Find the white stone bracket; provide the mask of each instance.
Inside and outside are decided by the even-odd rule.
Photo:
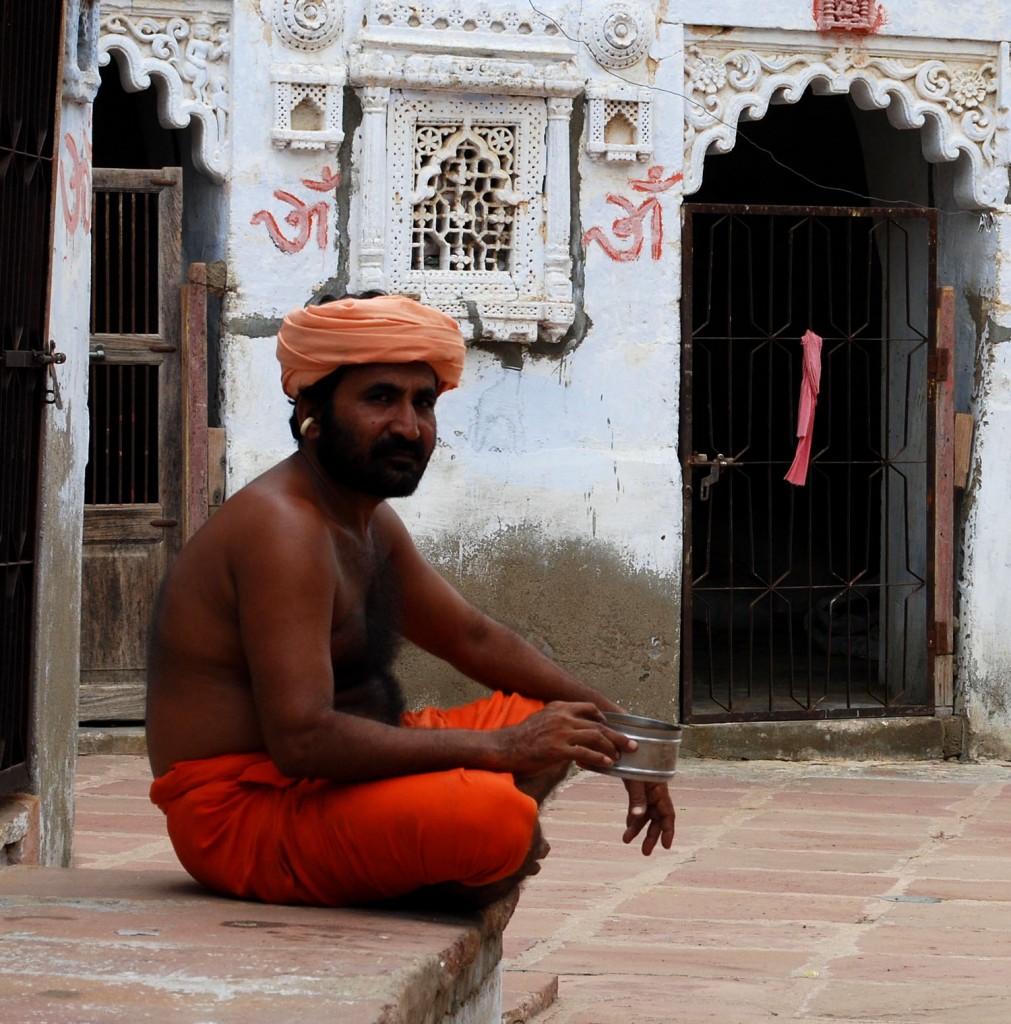
[[[884,109],[895,128],[922,129],[922,149],[928,162],[956,162],[956,199],[968,209],[994,209],[1006,203],[1009,187],[1008,165],[1011,160],[1011,78],[1007,42],[995,44],[873,37],[851,44],[813,33],[770,34],[746,29],[728,33],[695,29],[685,42],[685,195],[692,194],[701,187],[706,153],[730,151],[734,147],[739,121],[761,119],[771,102],[797,102],[808,88],[820,95],[849,94],[861,109]]]
[[[99,0],[67,0],[65,19],[63,86],[64,96],[74,102],[84,104],[93,102],[100,85],[98,49],[99,31]]]
[[[167,5],[152,5],[150,10],[131,3],[129,10],[117,10],[115,4],[103,3],[98,49],[100,65],[105,66],[115,55],[125,89],[136,92],[149,88],[156,78],[159,119],[163,127],[177,129],[194,124],[194,163],[214,181],[222,182],[228,176],[230,160],[230,5],[217,2],[198,15],[181,8],[178,14],[165,14]]]

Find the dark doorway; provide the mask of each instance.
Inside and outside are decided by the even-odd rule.
[[[868,197],[854,107],[846,97],[807,97],[796,105],[771,107],[765,120],[744,125],[734,153],[707,160],[705,186],[685,204],[681,454],[685,492],[685,534],[682,717],[689,722],[926,714],[934,710],[927,651],[932,605],[931,373],[933,365],[936,226],[932,210],[873,207]],[[809,470],[801,487],[783,480],[796,452],[804,334],[811,330],[823,340]]]
[[[131,93],[123,89],[115,62],[103,69],[94,115],[94,170],[89,393],[90,447],[85,477],[79,711],[81,723],[136,723],[144,721],[148,630],[160,584],[181,543],[182,519],[181,315],[183,186],[179,142],[190,134],[160,128],[154,88]]]

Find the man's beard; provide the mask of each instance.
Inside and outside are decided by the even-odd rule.
[[[427,466],[431,454],[421,438],[413,441],[397,435],[388,435],[380,438],[367,450],[357,443],[353,430],[340,422],[330,409],[324,409],[320,419],[320,435],[316,450],[316,457],[327,475],[337,484],[357,492],[382,499],[412,495],[416,489]],[[409,457],[412,461],[396,465],[388,461],[398,456]]]

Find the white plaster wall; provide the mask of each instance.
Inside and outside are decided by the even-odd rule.
[[[587,539],[611,546],[634,567],[673,576],[678,570],[681,503],[677,447],[677,421],[680,261],[678,239],[680,188],[661,194],[664,220],[663,257],[652,260],[649,235],[639,260],[615,264],[596,245],[585,254],[585,311],[592,325],[580,345],[564,358],[527,358],[521,371],[506,369],[492,353],[476,349],[469,351],[462,386],[439,401],[441,445],[420,491],[398,505],[418,540],[440,541],[447,535],[479,540],[509,525],[535,525],[545,539]],[[306,301],[315,289],[339,272],[333,218],[325,251],[311,242],[300,253],[282,254],[250,218],[263,208],[282,214],[291,209],[273,197],[277,188],[299,193],[298,183],[336,166],[334,154],[277,153],[268,148],[273,102],[269,93],[270,33],[260,18],[240,6],[234,11],[235,145],[229,250],[229,322],[239,326],[252,316],[265,336],[233,331],[223,339],[223,413],[228,433],[231,492],[294,450],[286,423],[290,408],[280,389],[269,320]],[[671,92],[656,94],[656,163],[673,175],[681,167],[681,31],[668,24],[654,44],[653,80]],[[607,192],[620,192],[641,203],[648,196],[629,190],[629,178],[644,178],[649,163],[597,163],[579,148],[581,230],[594,223],[608,231],[621,210],[606,201]],[[283,49],[275,41],[274,59],[284,59]],[[352,179],[352,188],[367,189],[368,182]],[[587,60],[587,74],[600,72]],[[636,80],[646,83],[644,67]]]
[[[1005,207],[997,222],[993,262],[986,267],[980,284],[987,318],[980,341],[978,360],[979,383],[974,399],[976,422],[968,510],[964,527],[965,547],[961,587],[958,675],[970,728],[970,752],[975,756],[1011,757],[1011,645],[1008,641],[1008,624],[1011,620],[1011,590],[1007,583],[1011,569],[1011,530],[1008,525],[1008,497],[1011,492],[1011,366],[1011,207]]]
[[[968,9],[949,0],[884,0],[879,5],[883,15],[882,34],[925,38],[985,40],[1011,39],[1011,8],[1001,0],[982,0]],[[676,23],[705,26],[728,26],[762,28],[779,28],[794,31],[811,31],[817,28],[814,0],[768,0],[760,4],[751,0],[671,0],[666,4],[660,4],[663,19]],[[849,43],[851,38],[840,37],[840,42]]]
[[[522,370],[505,368],[489,347],[469,351],[462,386],[439,401],[440,446],[418,494],[397,504],[419,543],[456,544],[462,561],[471,546],[513,526],[534,527],[545,540],[588,540],[618,552],[630,571],[657,573],[677,593],[681,553],[681,485],[677,454],[679,374],[680,189],[672,188],[656,196],[664,217],[661,257],[652,259],[648,218],[644,249],[636,259],[613,261],[597,241],[577,247],[582,264],[576,276],[589,326],[581,342],[561,359],[526,356]],[[335,153],[274,152],[268,140],[272,122],[271,61],[290,58],[251,2],[234,7],[233,46],[234,153],[228,250],[230,288],[222,346],[223,421],[228,430],[230,491],[293,451],[273,347],[277,318],[343,272],[333,195],[305,190],[303,183],[336,168]],[[992,325],[974,399],[978,419],[971,507],[965,524],[958,684],[980,749],[1011,751],[1011,659],[1005,639],[1011,603],[1006,581],[1011,554],[1011,531],[1004,527],[1011,461],[1006,458],[1011,422],[1011,231],[1005,214],[996,240],[974,238],[972,217],[946,233],[948,280],[959,289],[962,325],[969,296],[983,296]],[[610,193],[641,203],[647,197],[630,186],[653,165],[669,176],[682,169],[683,23],[813,31],[813,4],[779,0],[757,5],[750,0],[672,0],[655,5],[658,34],[648,62],[627,71],[605,72],[580,47],[580,73],[597,81],[620,79],[653,86],[655,154],[647,164],[598,163],[579,144],[576,237],[595,227],[619,249],[628,246],[612,230],[621,210],[607,199]],[[1011,7],[999,0],[977,4],[971,15],[945,2],[885,2],[884,35],[990,40],[1011,39]],[[283,221],[292,208],[277,192],[330,202],[327,242],[321,249],[314,233],[299,252],[283,253],[253,217],[270,211],[289,238],[296,232]],[[321,64],[342,59],[337,45],[317,55]],[[361,5],[348,4],[346,18],[359,18]],[[876,184],[892,186],[885,167]],[[369,188],[352,174],[351,190]],[[859,47],[859,36],[839,40]]]

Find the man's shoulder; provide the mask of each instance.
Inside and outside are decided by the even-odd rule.
[[[325,516],[310,489],[306,487],[304,476],[295,471],[290,460],[285,460],[257,477],[237,491],[215,514],[234,536],[237,531],[240,544],[248,533],[262,536],[299,529],[325,529]]]

